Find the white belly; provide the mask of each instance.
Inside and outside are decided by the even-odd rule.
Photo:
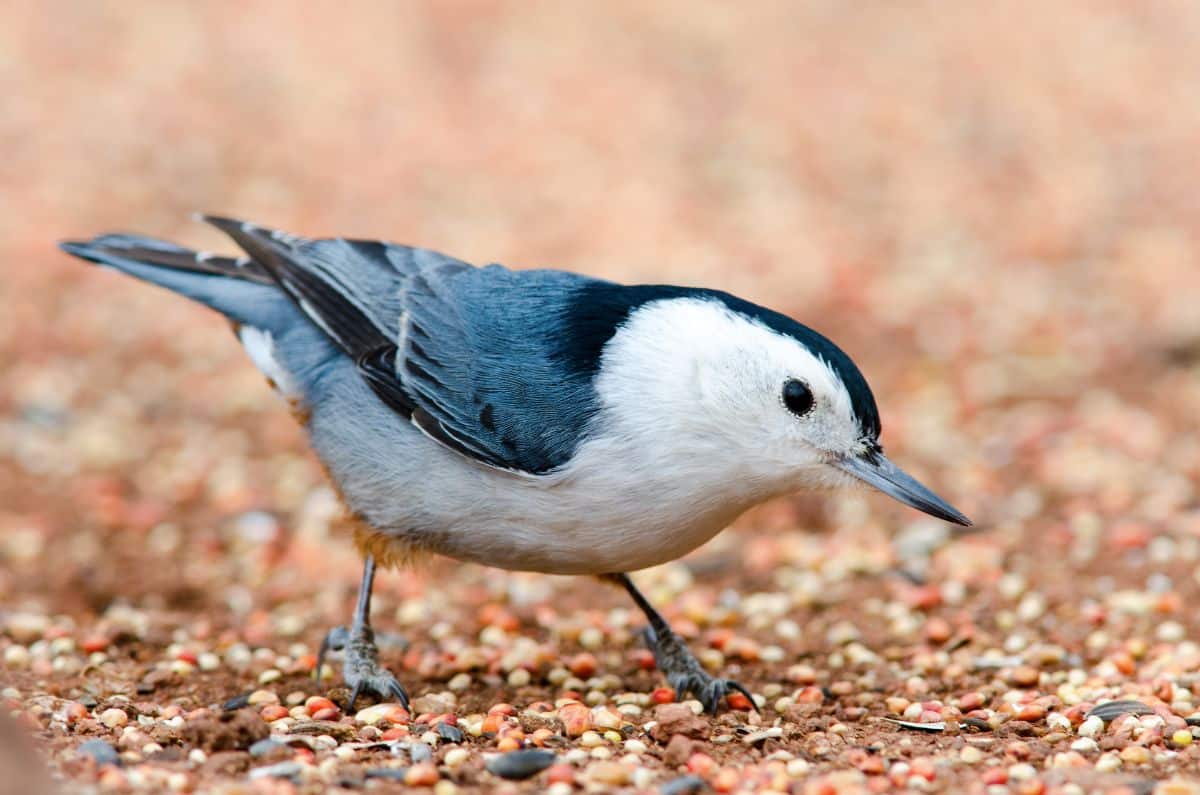
[[[438,554],[500,568],[560,574],[601,574],[636,570],[674,560],[705,543],[747,508],[767,497],[726,478],[714,479],[711,463],[691,470],[684,461],[654,460],[611,444],[586,443],[562,472],[536,478],[516,475],[483,466],[437,444],[389,411],[351,416],[317,409],[312,420],[313,443],[351,507],[377,529]]]

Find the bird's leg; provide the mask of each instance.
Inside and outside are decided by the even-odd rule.
[[[626,573],[608,575],[604,578],[623,586],[645,615],[649,623],[642,633],[645,643],[654,654],[656,665],[679,696],[690,693],[700,701],[708,712],[715,714],[722,698],[732,692],[741,693],[748,699],[752,707],[757,710],[753,697],[744,686],[733,680],[714,677],[705,671],[684,642],[670,627],[666,621],[637,588]]]
[[[407,708],[409,704],[408,695],[392,673],[379,665],[374,633],[369,623],[370,603],[376,564],[373,556],[369,554],[365,558],[364,569],[352,622],[349,628],[338,626],[330,630],[323,641],[317,659],[316,674],[319,678],[327,652],[331,650],[340,650],[344,652],[344,681],[352,689],[347,711],[353,711],[356,702],[363,691],[370,691],[385,699],[394,699]]]

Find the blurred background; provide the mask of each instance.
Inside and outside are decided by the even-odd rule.
[[[180,298],[68,258],[54,242],[114,230],[136,231],[218,251],[229,245],[188,216],[198,210],[235,215],[310,236],[379,237],[443,250],[478,264],[565,268],[620,280],[717,286],[787,312],[836,339],[861,365],[881,402],[888,451],[988,530],[943,549],[939,527],[874,495],[799,498],[757,510],[669,575],[645,574],[667,594],[679,578],[798,594],[793,617],[814,627],[833,620],[810,606],[869,588],[892,595],[890,580],[850,578],[906,565],[980,602],[979,626],[1034,584],[1064,621],[1030,626],[1063,633],[1087,600],[1103,605],[1114,590],[1196,599],[1200,417],[1200,5],[1188,2],[837,3],[667,3],[8,3],[0,17],[0,602],[33,625],[112,635],[114,604],[168,612],[160,642],[232,632],[264,642],[277,630],[315,647],[325,624],[348,615],[359,562],[338,529],[337,506],[299,431],[217,316]],[[478,569],[445,567],[463,594],[546,597],[578,586],[545,577],[486,578]],[[424,598],[420,578],[389,576],[379,582],[385,611]],[[1154,613],[1131,611],[1113,632],[1153,632]],[[420,607],[395,614],[420,639]]]

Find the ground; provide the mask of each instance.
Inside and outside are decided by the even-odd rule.
[[[1085,793],[1200,792],[1200,493],[1200,267],[1197,262],[1200,119],[1200,8],[1188,3],[710,4],[685,3],[356,5],[15,3],[0,13],[0,141],[0,680],[8,791],[352,792],[426,787],[435,792],[693,791]],[[413,710],[345,704],[336,669],[314,681],[315,652],[326,628],[348,619],[360,566],[335,496],[287,409],[247,361],[224,321],[179,298],[66,258],[53,242],[113,229],[136,230],[214,249],[225,244],[187,218],[192,210],[222,211],[307,234],[382,237],[439,248],[474,262],[563,267],[622,280],[705,284],[772,305],[831,335],[858,360],[880,399],[887,452],[978,522],[967,534],[869,494],[802,495],[759,507],[690,558],[635,577],[709,667],[745,682],[758,700],[702,716],[665,689],[636,638],[642,620],[622,592],[596,581],[504,573],[445,561],[379,576],[373,613],[386,661],[414,696]],[[484,766],[526,767],[529,778],[509,783]]]

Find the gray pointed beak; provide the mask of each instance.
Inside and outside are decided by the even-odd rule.
[[[865,456],[849,457],[837,460],[834,465],[858,479],[907,505],[932,516],[963,526],[972,526],[971,520],[915,479],[896,466],[879,451],[870,451]]]

